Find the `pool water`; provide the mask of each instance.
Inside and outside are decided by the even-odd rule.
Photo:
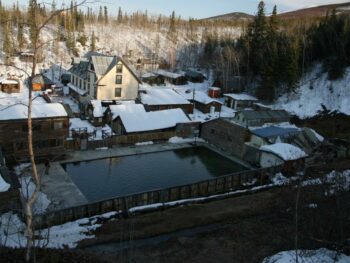
[[[90,161],[64,164],[63,166],[76,185],[85,196],[89,202],[93,202],[107,199],[160,189],[189,184],[244,170],[247,169],[242,166],[212,151],[205,147],[197,147],[193,148],[185,148],[176,150],[120,157],[116,157]]]

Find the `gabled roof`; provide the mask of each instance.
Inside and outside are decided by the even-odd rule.
[[[78,63],[73,65],[68,71],[72,74],[78,76],[83,79],[87,79],[88,77],[88,71],[89,61],[83,60],[85,61],[81,61]]]
[[[164,88],[164,89],[147,88],[141,91],[140,92],[140,97],[142,104],[149,105],[179,105],[190,104],[190,102],[182,96],[173,90]]]
[[[185,70],[185,76],[186,76],[194,78],[202,78],[206,79],[206,77],[200,72],[192,69],[189,69]]]
[[[49,78],[42,74],[38,74],[34,76],[32,80],[32,83],[37,83],[49,85],[53,85],[54,84]]]
[[[273,119],[278,121],[279,120],[288,120],[289,118],[289,114],[284,110],[268,110],[254,111],[249,110],[245,111],[241,111],[236,114],[236,117],[238,114],[243,115],[246,120],[264,120],[264,119],[268,120]]]
[[[125,104],[123,105],[111,105],[110,108],[112,113],[113,119],[119,117],[123,124],[125,129],[127,133],[150,131],[171,128],[175,126],[180,123],[186,123],[191,122],[187,117],[184,112],[180,109],[161,110],[161,111],[146,112],[143,105],[139,104]]]
[[[99,56],[92,55],[94,56],[91,56],[90,60],[94,67],[94,71],[96,74],[96,75],[100,77],[106,74],[111,68],[112,63],[112,61],[114,66],[116,63],[116,58],[112,56],[105,56],[97,55]]]
[[[251,133],[260,137],[265,138],[278,137],[278,136],[282,137],[290,135],[299,133],[299,129],[295,128],[286,128],[274,126],[268,126],[270,127],[259,128],[251,131]]]
[[[214,99],[208,96],[205,92],[201,91],[195,91],[193,95],[193,90],[189,89],[185,90],[186,89],[176,89],[174,90],[186,99],[191,101],[192,100],[204,104],[209,104],[215,102],[221,104],[223,103],[218,100]]]
[[[90,102],[93,108],[93,115],[95,118],[99,118],[104,116],[104,114],[107,109],[107,107],[103,107],[101,101],[102,100],[91,100]]]
[[[155,73],[162,76],[172,79],[176,79],[179,78],[184,77],[184,75],[177,73],[175,73],[167,71],[160,69],[158,69]]]
[[[41,118],[64,117],[68,116],[62,104],[58,103],[50,103],[46,104],[32,104],[32,119]],[[23,104],[16,104],[6,107],[2,107],[0,110],[0,120],[13,120],[28,119],[28,106]]]
[[[285,143],[275,143],[277,144],[265,145],[260,147],[260,150],[263,151],[272,153],[276,155],[285,161],[295,160],[307,157],[307,155],[304,151],[297,147],[293,145]]]

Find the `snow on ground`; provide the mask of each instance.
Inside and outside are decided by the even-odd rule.
[[[118,212],[110,212],[105,214],[89,218],[85,218],[63,224],[62,225],[54,226],[48,229],[36,230],[35,233],[36,238],[35,243],[37,247],[44,247],[61,249],[66,247],[75,248],[78,242],[84,239],[95,238],[91,233],[91,231],[95,230],[102,225],[97,223],[99,218],[106,220],[113,218]],[[17,215],[11,212],[0,215],[0,245],[13,248],[25,247],[26,243],[25,234],[25,225]]]
[[[143,142],[135,143],[136,146],[143,146],[148,145],[152,145],[155,143],[152,141],[146,141],[148,142]]]
[[[9,184],[6,182],[5,181],[2,177],[0,173],[0,192],[4,192],[9,191],[7,190],[11,187],[10,184]]]
[[[173,144],[182,143],[200,142],[206,142],[201,138],[185,138],[174,136],[176,137],[171,137],[168,141],[168,142]]]
[[[286,251],[280,252],[263,260],[262,263],[292,263],[296,262],[296,258],[298,253],[298,261],[304,263],[346,263],[350,262],[350,256],[347,256],[338,252],[330,250],[323,248],[316,250],[300,250],[294,251],[296,250]]]
[[[227,106],[222,106],[221,112],[215,112],[214,114],[208,113],[206,114],[196,109],[194,109],[193,114],[189,114],[189,116],[192,121],[201,122],[206,122],[212,120],[217,119],[221,117],[226,118],[233,118],[235,115],[235,111],[230,108],[226,107]]]
[[[29,199],[30,197],[33,193],[36,187],[33,181],[30,176],[26,176],[24,177],[20,177],[19,180],[21,187],[21,194],[25,199]],[[33,213],[36,214],[43,214],[45,213],[47,208],[50,204],[51,202],[47,197],[47,195],[42,192],[39,192],[36,200],[33,207]]]
[[[317,65],[311,72],[307,74],[302,81],[302,84],[296,94],[292,93],[284,95],[280,98],[274,106],[276,108],[282,108],[289,112],[298,116],[303,119],[317,115],[319,111],[322,111],[322,104],[330,111],[337,111],[345,114],[350,115],[350,67],[346,69],[345,73],[343,78],[335,81],[329,81],[327,77],[327,73],[321,73],[322,71],[321,65]]]

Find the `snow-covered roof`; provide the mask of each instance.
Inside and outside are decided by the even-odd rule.
[[[71,89],[78,93],[78,94],[83,96],[84,95],[88,92],[81,89],[70,83],[68,83],[67,86]]]
[[[235,100],[244,101],[258,101],[258,99],[250,95],[243,93],[226,93],[228,94],[224,94],[224,96],[229,97]]]
[[[4,192],[8,191],[8,189],[12,186],[6,182],[2,177],[0,173],[0,192]]]
[[[19,81],[11,79],[5,79],[0,81],[1,84],[5,84],[9,85],[13,84],[17,85],[15,84],[19,84]]]
[[[184,112],[180,109],[174,109],[158,111],[150,112],[146,112],[142,104],[125,104],[123,105],[111,105],[110,108],[112,113],[113,119],[120,117],[126,130],[128,133],[137,132],[149,131],[169,128],[174,127],[179,123],[186,123],[191,122],[187,117]]]
[[[111,111],[112,115],[113,120],[114,119],[124,114],[125,115],[137,115],[137,114],[141,115],[145,113],[146,112],[144,106],[141,104],[128,103],[126,104],[114,105],[110,105],[109,107]]]
[[[93,116],[96,118],[103,117],[104,113],[105,112],[107,108],[102,106],[101,101],[102,100],[91,100],[91,102],[93,109]]]
[[[32,107],[32,118],[42,118],[63,117],[68,117],[67,113],[62,104],[58,103],[51,103],[47,104],[33,104]],[[28,108],[26,105],[22,104],[17,104],[6,107],[2,107],[0,110],[0,120],[10,120],[27,119],[28,115]]]
[[[157,75],[153,73],[147,72],[148,73],[144,73],[142,76],[142,78],[147,78],[156,77]]]
[[[294,160],[295,160],[306,157],[307,155],[304,151],[297,147],[293,145],[285,143],[276,143],[274,144],[261,146],[260,149],[262,151],[273,153],[285,161]]]
[[[141,102],[146,105],[178,105],[189,104],[191,103],[182,96],[173,90],[171,89],[156,89],[148,88],[150,89],[145,89],[142,91],[140,93]]]
[[[193,90],[187,89],[188,90],[180,89],[175,89],[177,90],[175,91],[188,100],[192,100],[194,99],[194,101],[204,104],[208,104],[214,102],[222,104],[223,103],[218,100],[214,99],[208,96],[205,92],[201,91],[195,91],[193,95]],[[193,97],[194,94],[194,98]]]
[[[157,70],[156,74],[169,78],[174,79],[182,77],[185,77],[181,74],[175,73],[167,71],[160,69],[158,70]]]

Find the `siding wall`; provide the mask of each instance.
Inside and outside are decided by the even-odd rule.
[[[219,119],[207,122],[202,124],[201,136],[203,139],[216,146],[226,152],[241,158],[243,157],[245,150],[245,142],[249,140],[249,132],[244,127],[231,123],[224,119]]]

